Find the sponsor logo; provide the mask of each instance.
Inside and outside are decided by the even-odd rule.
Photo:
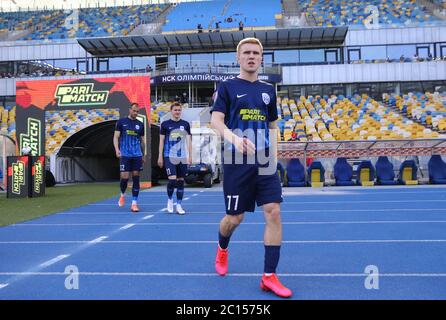
[[[28,134],[20,134],[20,150],[23,150],[24,147],[30,147],[31,149],[30,155],[36,156],[41,154],[41,121],[33,118],[28,118],[27,130]]]
[[[21,187],[25,185],[25,163],[22,161],[16,161],[18,162],[12,164],[12,193],[19,195],[20,195],[20,193]]]
[[[109,91],[94,91],[94,83],[83,83],[81,84],[59,84],[56,89],[55,98],[57,98],[59,106],[73,106],[96,105],[105,105],[107,102]]]
[[[241,109],[239,113],[240,115],[241,120],[247,121],[251,120],[252,121],[266,121],[266,116],[262,114],[261,115],[261,110],[255,109]]]
[[[41,161],[39,160],[34,164],[33,168],[34,174],[34,192],[38,194],[41,192],[41,187],[43,183],[43,165]]]

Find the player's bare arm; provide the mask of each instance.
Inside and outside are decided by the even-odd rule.
[[[165,135],[160,135],[159,146],[159,153],[158,160],[157,162],[159,167],[162,168],[163,166],[163,155],[164,149]]]
[[[145,154],[146,147],[145,140],[145,136],[141,136],[141,141],[140,145],[141,145],[142,158],[142,162],[145,163],[146,160],[145,157],[146,152]]]
[[[113,143],[115,151],[116,157],[119,158],[121,157],[121,153],[119,147],[119,143],[120,133],[121,135],[120,131],[116,131],[114,132]]]

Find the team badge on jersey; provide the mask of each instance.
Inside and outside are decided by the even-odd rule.
[[[186,130],[184,128],[184,126],[180,126],[180,130],[182,131]]]
[[[267,105],[270,103],[270,96],[266,93],[262,93],[262,98],[264,103]]]
[[[138,130],[140,129],[139,125],[135,125],[135,129]]]

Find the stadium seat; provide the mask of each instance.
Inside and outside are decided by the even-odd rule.
[[[357,183],[358,185],[367,186],[372,186],[374,185],[375,173],[375,169],[372,164],[370,160],[365,160],[360,163],[357,168]]]
[[[284,169],[282,164],[279,161],[277,164],[277,170],[281,183],[284,183],[285,177],[285,169]]]
[[[432,155],[428,163],[429,178],[429,182],[433,184],[446,184],[446,164],[442,159],[440,155]]]
[[[395,179],[395,175],[393,165],[389,160],[387,156],[380,156],[377,161],[375,165],[376,168],[377,184],[382,185],[395,185],[399,183],[393,179]]]
[[[401,184],[410,185],[414,185],[418,184],[417,177],[417,169],[418,169],[414,161],[412,160],[405,160],[401,165],[399,171],[399,177],[398,179]]]
[[[303,165],[301,164],[299,159],[291,159],[287,165],[286,170],[286,185],[289,187],[304,187],[305,185],[305,171]]]
[[[313,161],[309,168],[307,169],[308,175],[310,179],[309,183],[311,187],[323,187],[325,180],[325,170],[321,162],[319,161]]]
[[[349,165],[346,159],[347,158],[340,157],[339,159],[338,157],[334,166],[334,174],[336,182],[335,184],[338,186],[351,186],[355,184],[352,180],[353,174],[353,170],[350,164]]]

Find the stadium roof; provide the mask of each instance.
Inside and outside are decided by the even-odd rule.
[[[232,32],[175,33],[167,34],[123,36],[119,37],[87,38],[77,39],[80,45],[88,52],[94,56],[113,56],[158,55],[183,53],[193,53],[214,52],[235,51],[237,45],[240,40],[247,37],[255,37],[262,41],[265,50],[278,49],[295,49],[304,47],[337,46],[343,45],[348,29],[345,25],[338,27],[316,27],[285,29],[259,30],[248,30]]]

